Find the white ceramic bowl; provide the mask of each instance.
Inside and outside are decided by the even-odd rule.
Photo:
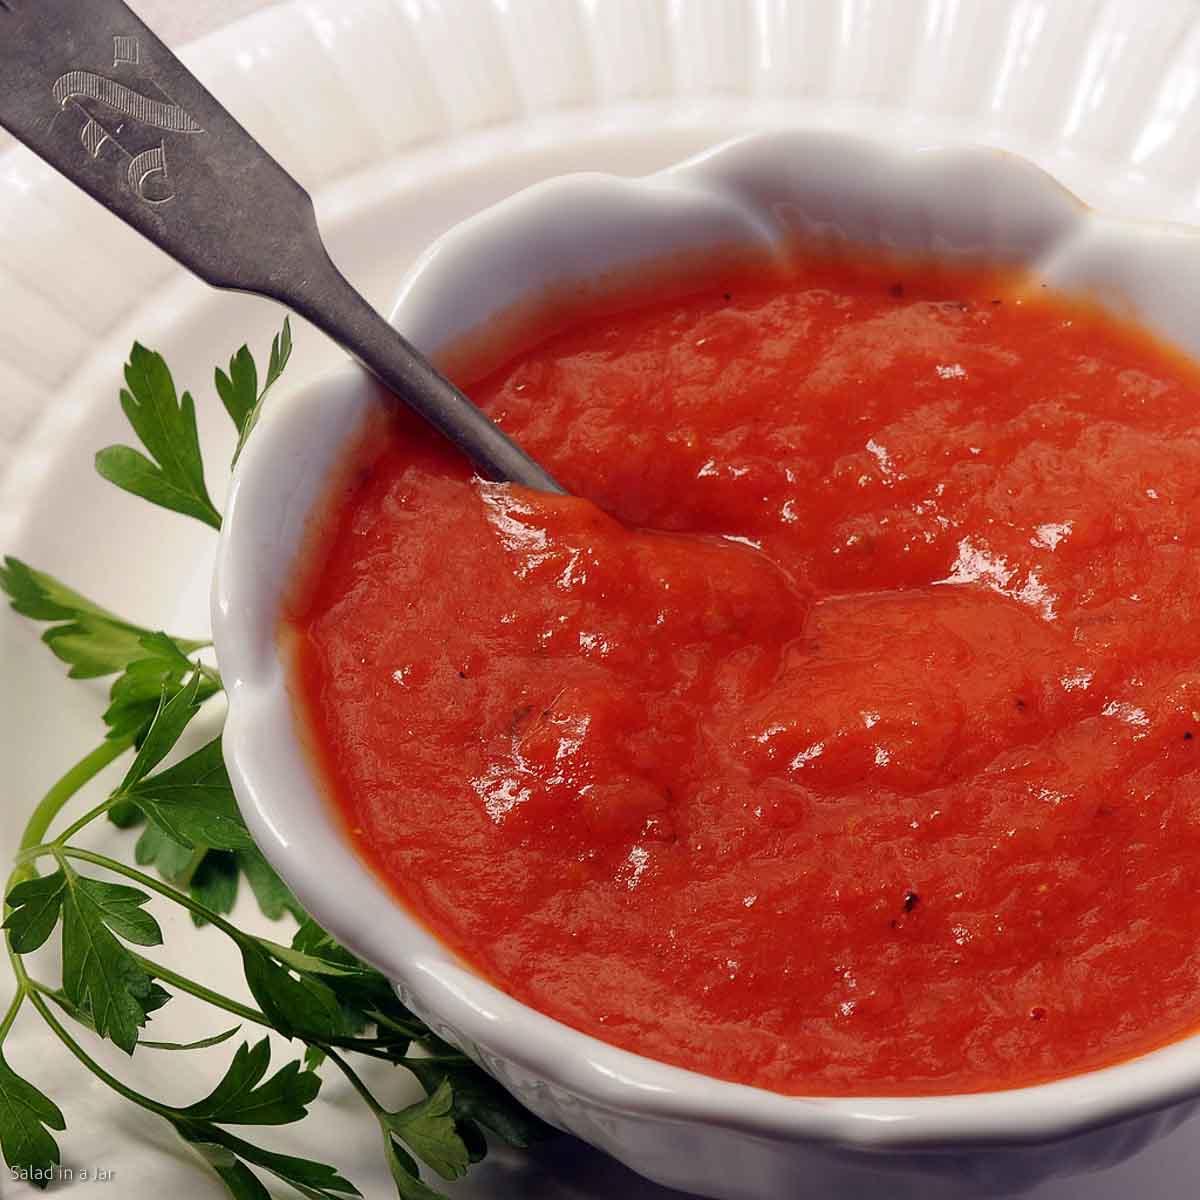
[[[219,550],[213,599],[215,644],[230,698],[224,753],[243,813],[265,853],[305,906],[341,940],[388,975],[411,1008],[491,1071],[531,1109],[661,1183],[706,1196],[774,1200],[789,1197],[928,1198],[1012,1194],[1047,1176],[1095,1169],[1123,1159],[1191,1114],[1200,1096],[1200,1038],[1192,1037],[1122,1065],[1035,1087],[975,1095],[915,1098],[795,1098],[716,1080],[616,1049],[527,1008],[478,977],[397,903],[355,854],[323,798],[301,745],[276,635],[281,605],[308,519],[331,471],[373,402],[373,386],[349,366],[299,392],[274,396],[236,471]],[[1049,284],[1096,293],[1194,353],[1200,353],[1200,232],[1102,218],[1025,160],[975,147],[901,150],[843,135],[795,133],[741,139],[642,180],[580,174],[540,184],[462,224],[434,244],[405,280],[392,321],[430,355],[550,285],[572,285],[670,253],[734,245],[770,249],[797,234],[827,236],[862,244],[1025,265]]]

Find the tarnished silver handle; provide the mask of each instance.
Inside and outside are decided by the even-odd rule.
[[[0,0],[0,124],[73,182],[201,278],[216,287],[256,293],[283,302],[324,330],[402,399],[461,448],[486,475],[560,493],[560,486],[411,346],[365,300],[334,266],[321,240],[310,196],[237,122],[121,0]]]

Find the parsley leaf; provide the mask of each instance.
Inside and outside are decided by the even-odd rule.
[[[148,823],[135,846],[135,858],[139,865],[154,865],[167,882],[187,889],[194,899],[222,914],[232,911],[238,890],[239,873],[244,874],[264,916],[277,921],[288,911],[299,919],[305,916],[298,903],[256,848],[252,846],[233,852],[190,848],[175,841],[157,824]],[[204,919],[193,912],[193,924],[204,925]],[[134,808],[139,819],[142,810]]]
[[[177,1051],[187,1051],[208,1048],[219,1044],[236,1035],[241,1029],[241,1025],[235,1025],[217,1034],[194,1041],[186,1043],[140,1039],[138,1043],[139,1048],[146,1048]]]
[[[300,1061],[289,1062],[268,1079],[262,1082],[270,1061],[270,1044],[266,1037],[253,1046],[244,1042],[238,1049],[225,1075],[206,1098],[177,1111],[185,1117],[227,1124],[279,1125],[301,1120],[320,1089],[320,1079],[314,1072],[302,1069]]]
[[[305,917],[293,938],[292,950],[304,955],[304,959],[292,957],[289,963],[303,972],[304,961],[316,960],[318,969],[312,972],[321,976],[321,982],[333,993],[343,1017],[343,1032],[352,1034],[371,1024],[376,1025],[381,1036],[387,1036],[390,1052],[398,1058],[405,1053],[409,1041],[427,1036],[429,1031],[401,1004],[392,985],[384,976],[357,958],[334,940],[331,935],[310,918]],[[279,957],[283,957],[282,948],[259,941]]]
[[[113,701],[105,714],[110,739],[130,735],[139,746],[138,756],[122,784],[114,791],[108,815],[111,822],[121,828],[129,828],[140,823],[144,812],[125,791],[131,788],[167,754],[205,700],[221,689],[219,677],[176,654],[164,652],[151,659],[134,662],[114,684],[111,694]],[[180,658],[194,674],[186,679],[179,665]],[[160,680],[160,690],[152,696],[150,690],[155,679]],[[166,635],[153,635],[147,642],[152,649],[157,639]]]
[[[292,946],[284,946],[260,937],[259,944],[265,948],[271,956],[286,966],[305,974],[323,976],[351,976],[366,977],[372,970],[351,957],[346,959],[321,952],[321,947],[313,952],[298,949],[294,940]]]
[[[154,718],[165,692],[168,699],[182,689],[185,680],[197,667],[186,655],[187,651],[198,647],[199,643],[187,643],[160,633],[151,633],[139,637],[140,656],[128,662],[110,689],[110,703],[103,716],[112,738],[130,735],[140,738]],[[196,702],[201,703],[221,689],[219,677],[205,667],[198,688]]]
[[[0,567],[0,587],[8,596],[15,612],[36,620],[58,622],[43,633],[43,640],[56,656],[70,665],[69,676],[73,678],[94,678],[126,670],[133,663],[151,656],[161,658],[169,645],[176,668],[180,658],[187,664],[186,655],[208,643],[170,637],[125,621],[47,574],[33,569],[21,560],[8,556]],[[161,688],[154,691],[155,700]]]
[[[69,624],[56,626],[44,632],[43,639],[57,657],[71,665],[68,674],[73,678],[93,678],[111,674],[122,669],[141,653],[140,633],[86,615]]]
[[[140,945],[159,945],[163,939],[157,921],[140,907],[150,898],[138,889],[81,876],[69,867],[59,871],[66,877],[62,897],[63,993],[67,1000],[87,1013],[97,1034],[109,1038],[127,1053],[132,1053],[137,1041],[137,1029],[146,1023],[153,986],[152,978],[114,935]]]
[[[452,1112],[452,1088],[444,1078],[435,1091],[422,1101],[381,1118],[387,1128],[400,1137],[415,1154],[443,1178],[453,1180],[464,1175],[472,1159],[467,1147],[459,1133]]]
[[[150,632],[130,624],[66,586],[53,577],[30,567],[22,561],[7,555],[0,570],[0,585],[10,598],[11,605],[17,613],[37,620],[48,621],[75,620],[86,615],[124,628],[143,632]]]
[[[354,969],[361,973],[373,970],[367,967],[350,952],[342,946],[322,927],[310,917],[305,916],[301,921],[292,939],[291,949],[329,965]]]
[[[199,858],[187,881],[189,895],[217,915],[225,915],[232,912],[237,896],[239,881],[239,875],[236,857],[230,852],[219,850],[208,850]],[[195,926],[199,927],[208,923],[205,917],[194,912],[190,915]]]
[[[155,865],[162,876],[174,885],[187,889],[194,899],[217,913],[226,914],[234,908],[241,873],[245,874],[260,908],[269,919],[278,919],[287,911],[301,919],[306,914],[258,850],[242,822],[223,761],[219,737],[176,765],[115,790],[116,803],[110,812],[124,828],[137,822],[144,813],[150,819],[135,848],[135,860],[141,865]],[[177,698],[161,706],[165,720],[173,721],[167,710],[171,702],[179,706],[172,719],[178,728],[186,714],[186,699]],[[193,923],[199,926],[208,923],[193,911]],[[204,695],[202,681],[195,699]],[[126,779],[136,775],[132,767]]]
[[[277,920],[286,912],[291,913],[299,922],[307,918],[299,903],[258,849],[254,848],[238,851],[236,855],[238,863],[249,884],[261,911],[268,919]]]
[[[389,1135],[384,1138],[387,1162],[401,1200],[445,1200],[444,1194],[432,1189],[421,1180],[417,1163],[404,1149],[395,1138]]]
[[[244,343],[229,361],[228,374],[219,367],[214,370],[214,383],[220,399],[239,433],[244,429],[258,399],[257,367],[248,346]]]
[[[155,865],[162,876],[169,882],[176,884],[187,881],[183,878],[193,865],[194,851],[174,841],[164,833],[158,825],[148,823],[136,843],[134,853],[135,861],[140,865]]]
[[[95,1025],[90,1012],[71,1001],[61,989],[47,989],[43,992],[73,1019],[95,1033]],[[155,983],[151,985],[147,995],[138,1001],[148,1021],[150,1013],[164,1006],[171,998],[171,994]],[[165,1043],[146,1043],[139,1039],[137,1043],[139,1047],[146,1044],[165,1045]]]
[[[230,360],[228,374],[217,368],[214,375],[215,385],[222,402],[238,430],[239,438],[233,458],[235,464],[260,416],[266,395],[286,367],[292,351],[292,341],[289,318],[285,317],[281,331],[273,338],[266,377],[262,389],[258,391],[257,370],[254,360],[247,346],[243,345]]]
[[[270,354],[267,375],[263,390],[260,394],[260,400],[265,393],[279,378],[286,366],[290,358],[292,350],[292,339],[290,327],[290,318],[286,316],[280,333],[273,338]]]
[[[447,1083],[452,1087],[453,1112],[456,1119],[471,1121],[489,1130],[513,1147],[524,1149],[555,1134],[553,1129],[525,1109],[494,1079],[480,1070],[471,1059],[447,1046],[443,1054],[439,1045],[439,1053],[420,1057],[405,1057],[402,1062],[419,1080],[425,1089],[431,1093]]]
[[[276,1029],[286,1037],[306,1036],[319,1040],[339,1035],[343,1029],[343,1020],[335,994],[328,985],[321,981],[294,974],[271,958],[256,939],[246,937],[239,942],[246,981],[262,1012]]]
[[[148,823],[135,848],[136,861],[144,865],[153,863],[165,879],[177,887],[186,890],[193,899],[216,915],[225,915],[232,911],[237,897],[239,878],[237,857],[233,853],[201,847],[190,848],[175,841],[157,825]],[[200,927],[209,923],[206,917],[193,910],[190,914],[193,925]]]
[[[65,1130],[65,1120],[59,1108],[39,1090],[16,1073],[0,1053],[0,1146],[6,1163],[12,1171],[27,1174],[38,1187],[45,1187],[47,1173],[61,1162],[59,1147],[47,1129]]]
[[[66,884],[65,876],[61,870],[51,875],[36,877],[17,884],[8,893],[6,901],[11,910],[2,925],[8,931],[11,948],[18,954],[30,953],[42,945],[56,926],[60,917]]]
[[[267,1194],[260,1183],[255,1190],[246,1178],[257,1180],[244,1164],[248,1163],[262,1168],[289,1184],[310,1200],[339,1200],[343,1197],[360,1195],[359,1190],[330,1166],[301,1158],[268,1151],[236,1137],[211,1122],[195,1122],[182,1120],[175,1122],[177,1131],[201,1153],[228,1185],[233,1178],[241,1190],[233,1192],[234,1196],[258,1199]]]
[[[126,797],[135,786],[167,756],[199,709],[200,676],[197,672],[186,686],[173,696],[162,695],[152,722],[127,773],[113,795],[118,799]]]
[[[169,700],[183,688],[184,680],[198,669],[186,656],[209,643],[174,637],[127,622],[47,574],[33,569],[19,559],[7,557],[0,568],[0,588],[8,594],[14,611],[34,619],[57,622],[44,632],[43,639],[57,657],[69,664],[72,678],[92,678],[121,672],[110,689],[110,704],[104,714],[110,738],[132,737],[140,742],[165,696]],[[198,704],[220,690],[220,679],[210,668],[202,668],[196,698]],[[128,805],[117,803],[109,817],[122,828],[137,822],[137,815]]]
[[[175,844],[192,849],[201,848],[234,850],[251,848],[253,842],[241,819],[222,756],[221,740],[219,736],[172,767],[141,779],[129,786],[123,786],[113,795],[136,804]],[[165,716],[171,704],[186,703],[186,692],[182,692],[163,709]],[[142,749],[154,735],[154,726]]]
[[[270,1193],[257,1177],[229,1151],[222,1147],[209,1143],[192,1143],[200,1151],[225,1185],[233,1200],[272,1200]]]
[[[120,400],[127,419],[151,457],[128,446],[111,446],[97,453],[95,466],[100,475],[117,486],[155,504],[196,518],[219,530],[222,518],[207,493],[192,397],[186,392],[178,399],[170,371],[161,355],[135,343],[125,368],[126,389],[121,389]]]
[[[64,892],[64,903],[69,911],[71,898],[80,906],[86,905],[93,911],[97,919],[126,941],[143,946],[154,946],[162,943],[161,929],[153,916],[142,907],[149,899],[148,895],[136,888],[82,876],[69,868],[65,873],[67,886]]]

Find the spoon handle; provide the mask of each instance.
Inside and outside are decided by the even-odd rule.
[[[0,0],[0,124],[56,169],[210,285],[278,299],[318,326],[460,448],[485,475],[553,493],[564,490],[385,321],[339,272],[322,244],[310,196],[236,121],[121,0]]]

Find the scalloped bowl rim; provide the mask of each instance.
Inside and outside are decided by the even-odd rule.
[[[311,506],[297,499],[309,471],[323,478],[336,460],[336,451],[372,403],[373,387],[358,368],[348,365],[269,405],[236,470],[218,551],[213,593],[213,634],[229,695],[224,754],[239,802],[255,840],[307,909],[345,943],[396,982],[405,998],[436,1025],[601,1109],[744,1131],[776,1140],[824,1142],[873,1151],[961,1148],[971,1145],[1035,1145],[1164,1108],[1200,1093],[1200,1034],[1191,1034],[1135,1059],[1046,1083],[1001,1091],[909,1097],[792,1097],[661,1063],[586,1035],[517,1001],[477,975],[404,909],[353,850],[315,779],[299,736],[275,633],[280,606]],[[501,247],[498,266],[514,269],[514,248],[545,237],[547,221],[578,222],[581,208],[621,226],[620,207],[646,202],[674,223],[693,204],[720,227],[720,209],[749,240],[777,241],[782,229],[746,198],[765,182],[788,183],[805,163],[832,174],[831,193],[843,200],[863,193],[861,173],[907,187],[927,209],[937,200],[970,226],[969,200],[996,196],[1026,207],[1021,235],[1033,241],[1006,256],[1065,286],[1113,285],[1162,333],[1196,354],[1200,345],[1162,299],[1168,264],[1191,252],[1200,278],[1200,233],[1181,226],[1101,217],[1034,164],[1010,153],[966,145],[897,149],[857,135],[822,132],[742,136],[639,180],[596,174],[568,175],[536,184],[454,227],[431,246],[406,275],[392,319],[425,352],[434,352],[478,324],[468,305],[447,316],[446,297],[454,279]],[[1200,286],[1193,288],[1193,311],[1200,315]]]

